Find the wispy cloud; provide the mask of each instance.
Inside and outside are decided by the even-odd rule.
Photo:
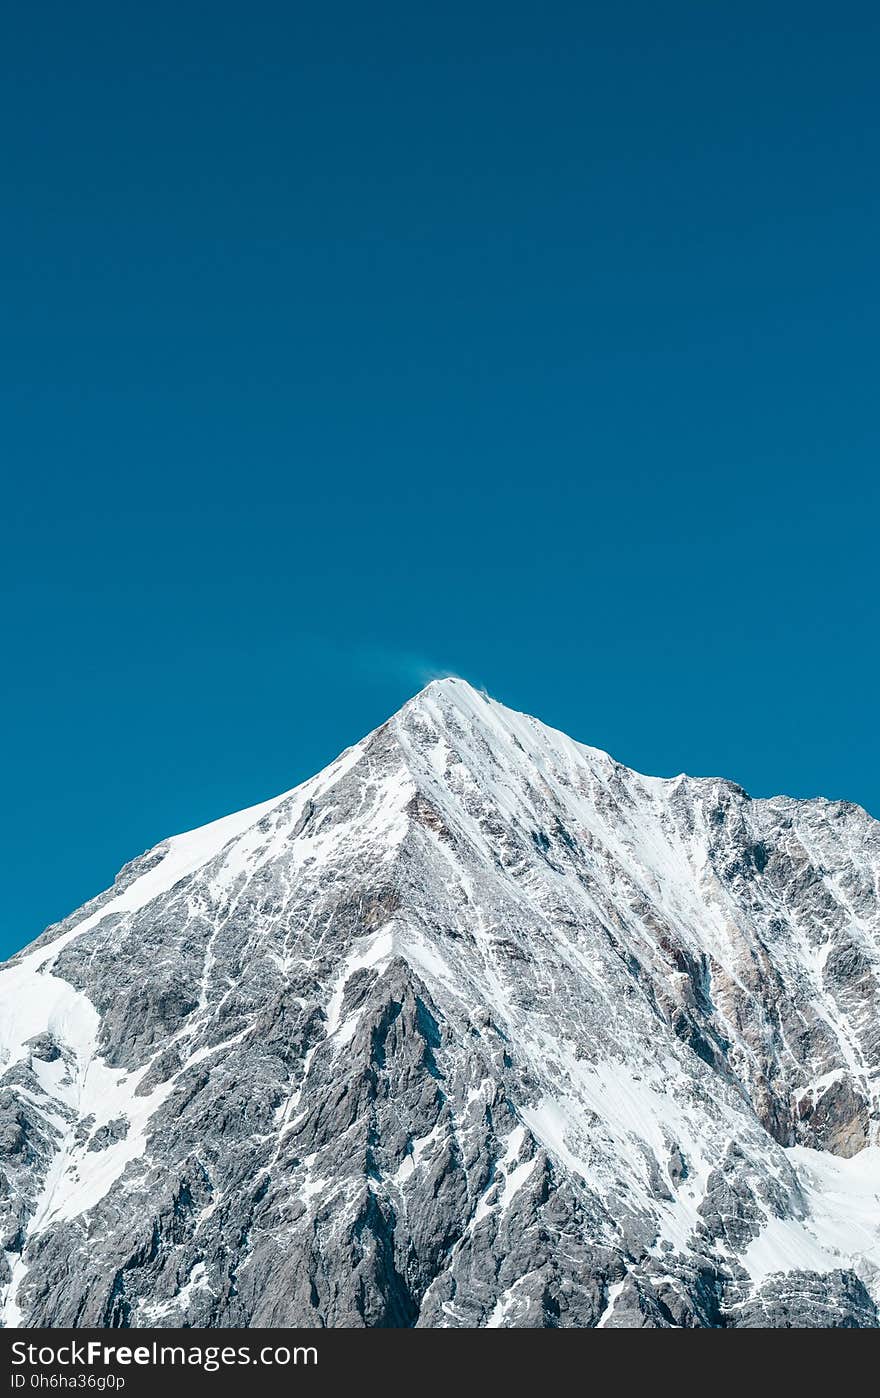
[[[374,645],[356,645],[350,653],[351,666],[363,677],[377,681],[393,680],[406,683],[411,688],[420,689],[433,680],[445,678],[463,678],[457,670],[425,655]]]
[[[351,683],[395,687],[413,695],[433,680],[449,678],[466,680],[476,688],[486,693],[486,688],[480,679],[428,653],[364,640],[353,640],[348,643],[338,639],[298,631],[295,643],[305,664],[306,656],[316,671],[339,677],[347,677]]]

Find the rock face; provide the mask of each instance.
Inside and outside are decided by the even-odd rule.
[[[752,799],[729,781],[646,778],[453,680],[433,684],[313,780],[273,801],[166,842],[125,868],[111,888],[0,969],[0,1293],[7,1326],[877,1327],[880,1296],[880,825],[852,804]]]

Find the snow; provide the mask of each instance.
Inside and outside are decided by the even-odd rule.
[[[476,1227],[486,1215],[496,1210],[502,1215],[536,1168],[537,1160],[533,1157],[517,1163],[526,1134],[524,1125],[516,1125],[507,1138],[504,1158],[500,1163],[502,1177],[498,1191],[498,1178],[493,1176],[478,1203],[472,1223],[472,1228]],[[497,1192],[497,1196],[491,1204],[487,1201]]]
[[[429,1133],[412,1141],[410,1150],[404,1157],[395,1176],[394,1183],[400,1185],[404,1183],[419,1169],[424,1158],[431,1153],[433,1146],[443,1139],[443,1127],[438,1124]]]
[[[514,1298],[513,1293],[516,1288],[512,1288],[500,1295],[486,1323],[486,1328],[502,1328],[504,1320],[510,1309]]]
[[[625,1286],[625,1277],[622,1281],[612,1284],[608,1291],[606,1305],[601,1316],[596,1324],[596,1328],[605,1328],[613,1312],[618,1299]]]
[[[185,1316],[195,1293],[203,1291],[213,1294],[207,1275],[206,1265],[200,1261],[194,1267],[187,1282],[180,1288],[174,1297],[168,1300],[155,1303],[141,1301],[138,1306],[138,1317],[140,1322],[149,1325],[166,1318],[175,1312],[181,1311]]]
[[[822,1272],[854,1266],[876,1301],[880,1301],[880,1147],[867,1147],[849,1160],[803,1147],[791,1147],[785,1152],[796,1170],[807,1205],[807,1215],[803,1220],[771,1218],[759,1237],[751,1243],[742,1261],[757,1285],[773,1273],[797,1269]]]

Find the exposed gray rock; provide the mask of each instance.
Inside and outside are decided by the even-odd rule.
[[[820,1275],[814,1272],[796,1271],[772,1276],[738,1309],[731,1311],[727,1324],[739,1327],[780,1328],[878,1328],[877,1308],[861,1280],[850,1270],[838,1270]]]
[[[88,1152],[93,1153],[105,1150],[113,1144],[126,1138],[129,1129],[130,1123],[127,1117],[119,1117],[112,1121],[105,1123],[90,1136],[87,1147]]]

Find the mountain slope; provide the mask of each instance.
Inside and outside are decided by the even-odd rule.
[[[159,846],[124,869],[113,887],[0,969],[0,1144],[3,1317],[7,1325],[877,1326],[880,1294],[880,826],[855,805],[752,799],[728,781],[646,778],[453,680],[433,684],[313,780],[275,800]]]

